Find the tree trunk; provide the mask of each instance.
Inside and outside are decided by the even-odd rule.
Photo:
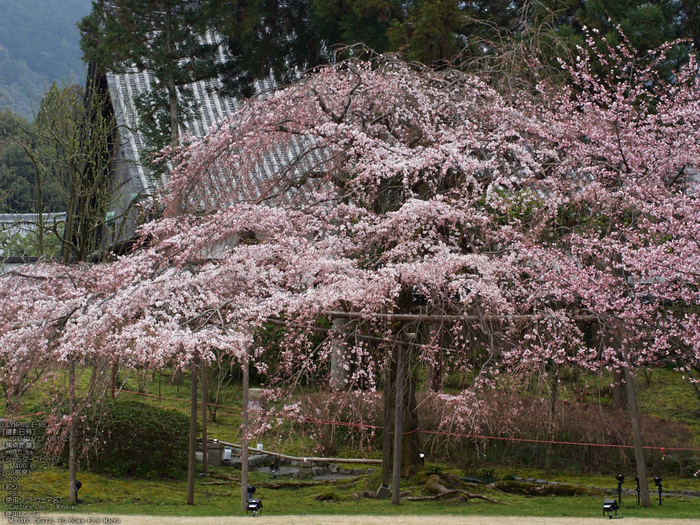
[[[443,323],[433,323],[431,324],[435,339],[438,343],[438,349],[434,351],[430,361],[428,360],[426,368],[427,382],[427,391],[440,392],[442,388],[442,348],[444,348],[448,337],[447,330],[443,330]]]
[[[345,389],[348,374],[346,368],[346,355],[348,348],[344,337],[334,341],[332,347],[331,362],[330,387],[331,391],[341,391]],[[332,327],[333,330],[341,333],[345,332],[346,326],[349,323],[347,319],[337,318],[333,320]]]
[[[420,462],[420,427],[417,415],[417,403],[416,396],[417,382],[411,365],[413,360],[412,346],[408,343],[402,345],[404,352],[402,392],[402,439],[401,476],[409,477],[414,475]],[[395,383],[398,385],[398,378]]]
[[[641,503],[642,507],[650,507],[650,501],[645,460],[641,432],[641,428],[634,384],[628,361],[624,371],[625,380],[630,414],[634,440],[635,457],[637,469],[637,475],[639,479]]]
[[[242,431],[241,444],[241,509],[244,514],[247,510],[248,465],[248,437],[249,415],[249,367],[248,354],[246,349],[243,367],[243,400],[241,433]]]
[[[615,368],[613,372],[613,383],[612,408],[615,410],[620,410],[624,408],[625,402],[625,391],[626,387],[624,383],[625,377],[625,372],[620,368]]]
[[[206,366],[204,362],[202,362],[201,369],[201,376],[202,385],[201,383],[202,407],[202,426],[203,432],[202,441],[203,463],[203,472],[208,473],[208,456],[207,433],[207,397]]]
[[[191,405],[190,424],[188,464],[187,497],[187,505],[194,505],[195,466],[196,456],[197,422],[197,369],[196,364],[193,364],[191,378]]]
[[[168,93],[171,134],[171,146],[176,148],[179,144],[178,114],[177,99],[177,91],[175,81],[175,69],[177,65],[174,60],[171,7],[168,3],[165,8],[165,24],[164,28],[166,40],[166,50],[168,58],[167,85]]]
[[[69,442],[69,502],[72,506],[77,504],[76,484],[77,458],[77,426],[76,401],[76,392],[75,363],[74,358],[71,358],[69,364],[69,405],[70,413]]]
[[[554,440],[556,429],[556,406],[558,395],[558,378],[556,365],[555,364],[551,371],[549,381],[550,379],[549,412],[549,429],[548,434],[550,442],[546,444],[545,469],[546,474],[551,474],[553,446],[551,442]]]

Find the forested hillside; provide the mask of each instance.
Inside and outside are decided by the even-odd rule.
[[[91,0],[0,0],[0,106],[12,109],[27,117],[32,117],[32,106],[37,110],[45,85],[50,85],[53,80],[70,79],[77,83],[83,83],[83,67],[76,22],[91,11]]]

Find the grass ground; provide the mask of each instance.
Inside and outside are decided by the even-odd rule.
[[[480,500],[456,501],[403,502],[400,506],[391,505],[390,501],[354,497],[361,490],[375,491],[381,482],[378,474],[330,483],[307,482],[297,486],[271,488],[269,474],[251,472],[250,483],[259,488],[255,495],[263,500],[265,515],[311,514],[316,515],[352,515],[359,514],[382,515],[479,515],[502,516],[601,517],[603,499],[614,496],[600,492],[572,497],[562,496],[531,497],[503,493],[483,487],[469,490],[499,500],[499,505]],[[186,481],[126,479],[81,472],[79,478],[83,484],[80,490],[81,503],[78,514],[142,514],[168,516],[240,516],[240,472],[226,468],[210,469],[232,479],[207,477],[196,479],[195,506],[185,505]],[[624,495],[621,514],[627,517],[690,519],[700,517],[700,499],[686,496],[664,496],[663,505],[659,506],[656,494],[652,494],[652,506],[645,509],[637,506],[634,495]],[[64,494],[68,478],[67,468],[51,466],[38,469],[29,477],[22,480],[23,497],[59,497]],[[553,481],[580,483],[587,487],[615,487],[614,478],[597,476],[573,476],[560,474],[549,477]],[[428,467],[411,480],[402,480],[402,491],[409,491],[412,496],[419,495],[424,487],[423,481],[432,468]],[[700,481],[685,479],[664,479],[666,490],[700,490]],[[543,474],[537,471],[520,471],[519,475],[535,477]],[[318,501],[313,497],[321,494],[334,497],[332,501]]]
[[[265,485],[271,481],[266,474],[252,473],[250,482],[259,488],[255,496],[263,498],[265,515],[269,516],[302,514],[319,515],[374,515],[383,516],[412,515],[602,517],[602,501],[606,496],[600,493],[572,497],[562,496],[532,497],[506,494],[482,489],[485,494],[500,501],[498,505],[475,499],[465,502],[459,501],[404,502],[398,507],[389,502],[353,497],[360,490],[374,491],[380,484],[380,475],[362,476],[352,481],[323,485],[308,483],[300,486],[274,489]],[[218,469],[233,479],[197,478],[194,507],[185,505],[185,480],[148,480],[111,477],[80,471],[81,488],[79,514],[183,516],[240,516],[240,473],[229,469]],[[646,414],[681,422],[693,430],[694,442],[700,444],[700,403],[687,381],[677,372],[660,369],[652,372],[650,384],[640,380],[639,391],[641,411]],[[189,390],[187,379],[178,389],[167,372],[140,381],[134,372],[128,379],[120,396],[131,398],[140,386],[146,395],[137,397],[146,403],[188,412]],[[665,496],[661,507],[654,492],[651,507],[645,510],[636,506],[636,497],[624,495],[621,515],[627,517],[652,518],[695,519],[700,516],[700,499],[683,496]],[[563,470],[546,475],[545,471],[507,466],[490,466],[496,477],[518,476],[536,478],[591,487],[614,488],[617,484],[612,476],[574,470]],[[208,436],[231,442],[238,442],[240,421],[240,388],[234,384],[225,390],[216,423],[208,423]],[[64,467],[44,466],[20,482],[23,497],[65,496],[69,472]],[[279,452],[295,454],[312,452],[313,443],[308,436],[289,436],[285,439],[276,438],[283,448]],[[418,496],[428,471],[449,471],[450,466],[433,464],[426,466],[414,479],[402,481],[402,489]],[[700,478],[664,476],[664,489],[669,491],[700,490]],[[24,400],[28,408],[48,392],[37,389]],[[318,501],[313,497],[322,494],[334,494],[333,501]],[[358,455],[358,451],[342,450],[337,455]],[[83,386],[89,379],[89,373],[82,373]],[[595,402],[606,404],[608,399],[600,397]],[[635,483],[628,481],[624,488],[632,489]],[[597,379],[604,384],[607,378]]]

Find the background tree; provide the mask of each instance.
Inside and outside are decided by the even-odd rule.
[[[192,0],[115,0],[94,2],[92,13],[78,23],[81,34],[81,46],[84,60],[96,63],[105,70],[120,72],[132,67],[152,72],[154,81],[150,89],[137,102],[144,134],[153,153],[166,146],[179,144],[179,126],[186,120],[188,112],[193,108],[193,93],[188,85],[198,80],[218,78],[222,66],[218,61],[218,43],[204,37],[210,26],[200,7],[200,2]]]
[[[301,73],[321,64],[333,63],[349,53],[362,53],[362,50],[347,51],[347,46],[361,44],[377,52],[389,50],[389,41],[386,33],[392,20],[399,14],[399,4],[391,0],[373,0],[369,2],[354,0],[294,0],[290,2],[279,2],[275,0],[239,0],[232,2],[221,0],[207,0],[205,11],[210,17],[210,22],[224,38],[229,69],[221,79],[228,90],[238,95],[251,96],[254,80],[274,77],[278,83],[287,84],[297,79]]]
[[[14,140],[20,134],[22,129],[30,129],[30,123],[22,117],[16,115],[7,109],[1,109],[0,114],[0,211],[7,213],[27,213],[35,210],[34,187],[34,171],[29,158]]]
[[[106,95],[96,86],[91,85],[86,94],[78,85],[52,85],[44,96],[34,127],[23,128],[13,140],[32,165],[34,208],[38,215],[31,227],[36,233],[38,254],[43,256],[47,236],[51,238],[54,246],[59,245],[63,261],[86,261],[100,249],[106,227],[108,209],[116,207],[123,197],[112,192],[109,168],[112,161],[110,156],[116,125],[113,117],[108,110]],[[65,220],[44,221],[47,212],[65,212]]]

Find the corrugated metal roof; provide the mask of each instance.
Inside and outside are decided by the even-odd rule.
[[[265,156],[263,162],[247,177],[225,172],[225,167],[212,167],[220,173],[221,186],[198,193],[197,197],[208,201],[204,206],[221,206],[244,200],[259,199],[271,193],[285,193],[275,201],[279,202],[297,201],[305,192],[298,189],[284,189],[279,176],[288,173],[297,177],[302,171],[322,164],[322,153],[313,148],[308,148],[298,139],[293,139],[287,144],[281,144],[277,150]],[[137,96],[148,91],[153,83],[149,72],[130,69],[123,73],[107,73],[107,80],[119,130],[119,138],[129,170],[134,193],[149,194],[166,183],[166,176],[155,176],[148,168],[148,161],[144,159],[145,143],[141,130],[136,104]],[[192,135],[202,139],[213,127],[241,105],[236,99],[221,95],[213,84],[219,81],[212,81],[199,81],[190,86],[194,94],[195,104],[192,118],[180,126],[180,136]],[[274,89],[275,83],[270,78],[255,83],[255,90],[257,94]],[[292,167],[299,154],[310,149],[314,150],[308,159]]]

